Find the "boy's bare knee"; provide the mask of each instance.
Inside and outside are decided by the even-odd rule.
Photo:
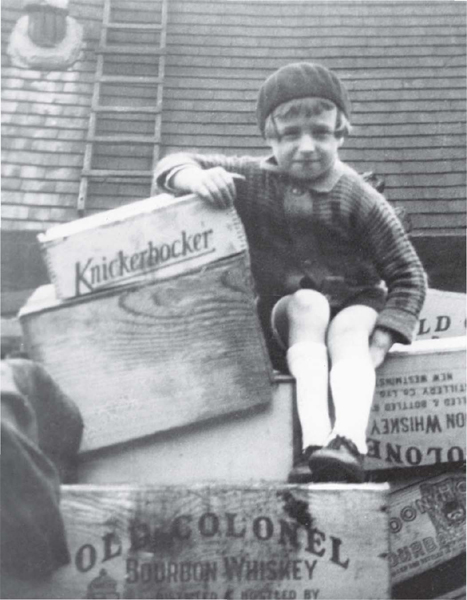
[[[297,291],[292,295],[288,304],[288,315],[289,319],[312,319],[325,327],[328,325],[330,318],[330,307],[327,298],[322,294],[313,290],[303,289]]]
[[[333,320],[330,326],[329,333],[329,338],[338,337],[353,336],[357,337],[360,335],[368,337],[372,332],[376,323],[378,313],[371,307],[359,305],[353,305],[342,310]]]

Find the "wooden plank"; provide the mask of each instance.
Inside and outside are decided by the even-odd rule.
[[[140,76],[115,76],[105,75],[100,77],[100,81],[103,83],[134,83],[139,84],[144,83],[157,84],[162,83],[162,78],[158,77]]]
[[[88,295],[76,300],[53,303],[48,297],[41,310],[39,299],[21,311],[20,317],[30,358],[43,363],[57,383],[79,406],[86,424],[82,448],[83,452],[262,405],[271,400],[270,366],[256,313],[247,254],[241,253],[177,277],[152,283]],[[51,285],[38,290],[50,292]]]
[[[162,49],[155,45],[136,45],[132,46],[128,45],[123,45],[119,46],[115,45],[108,45],[104,46],[100,46],[94,51],[98,54],[106,54],[117,55],[121,54],[130,55],[156,55],[158,56],[164,54],[167,50]]]
[[[206,481],[229,482],[229,484],[248,483],[255,481],[286,482],[293,463],[293,445],[294,383],[292,378],[282,376],[274,380],[271,402],[253,411],[223,417],[210,422],[205,422],[193,427],[170,431],[170,435],[154,435],[134,443],[121,445],[81,454],[77,468],[77,479],[79,483],[100,485],[128,483],[131,472],[131,483],[145,485],[188,485]]]
[[[214,14],[222,13],[225,17],[233,14],[252,15],[256,14],[266,6],[270,16],[302,15],[308,11],[315,15],[327,16],[336,16],[336,10],[342,15],[350,18],[357,16],[361,17],[374,16],[376,10],[378,15],[394,18],[395,14],[403,19],[407,16],[413,16],[415,9],[419,15],[438,17],[438,15],[462,15],[466,13],[464,7],[452,2],[444,6],[434,2],[425,3],[414,8],[414,2],[409,2],[399,5],[397,13],[395,13],[393,4],[378,4],[377,7],[365,3],[359,4],[346,3],[337,5],[330,5],[325,1],[315,2],[310,4],[308,0],[289,0],[285,3],[274,0],[238,0],[221,5],[214,0],[198,0],[194,2],[175,2],[173,10],[175,14],[180,15],[193,13],[198,14],[208,12]]]
[[[132,598],[289,598],[375,599],[389,598],[387,503],[387,485],[346,486],[342,485],[302,486],[257,484],[248,486],[204,485],[185,487],[122,487],[63,486],[61,506],[65,522],[72,560],[69,565],[58,570],[49,582],[35,585],[33,590],[24,583],[24,597],[47,598],[117,597]]]
[[[200,86],[207,85],[213,89],[226,89],[228,88],[246,90],[257,91],[262,82],[261,76],[254,78],[234,79],[225,81],[213,78],[205,77],[201,79],[189,76],[182,80],[170,76],[166,79],[166,83],[172,88],[190,88],[195,89]],[[347,81],[347,85],[351,85],[352,93],[355,91],[367,91],[372,89],[376,84],[379,90],[388,90],[393,91],[399,89],[406,89],[407,85],[403,78],[399,81],[389,81],[381,78],[375,72],[375,79],[371,81],[361,80],[351,80]],[[449,86],[453,88],[463,88],[462,82],[462,78],[454,79],[441,76],[435,80],[429,82],[424,79],[414,78],[410,83],[410,89],[414,90],[427,89],[432,90]],[[220,52],[221,48],[217,46],[213,47]],[[282,57],[286,52],[282,49],[281,51]],[[407,49],[402,48],[403,52],[407,53]],[[338,52],[343,52],[340,48]],[[227,42],[231,40],[226,38]]]
[[[108,212],[104,215],[92,216],[49,230],[38,238],[43,250],[50,278],[55,286],[57,296],[63,299],[76,297],[128,283],[166,279],[200,267],[217,260],[245,251],[247,247],[246,237],[240,220],[234,208],[219,210],[194,195],[175,198],[169,194],[161,194]]]
[[[412,221],[414,228],[421,229],[426,229],[457,228],[465,229],[467,224],[464,210],[462,213],[454,214],[437,215],[425,214],[415,214],[411,216]]]
[[[263,57],[215,56],[206,57],[195,54],[184,55],[180,54],[175,55],[169,54],[167,58],[167,63],[181,67],[188,66],[210,68],[221,68],[234,69],[243,68],[255,70],[266,69],[273,71],[277,68],[277,57]],[[360,68],[375,69],[383,69],[388,68],[395,69],[399,68],[405,70],[408,65],[407,56],[396,56],[388,57],[384,55],[379,57],[349,57],[340,55],[342,57],[334,57],[327,62],[333,62],[328,67],[334,70],[345,69],[356,70]],[[441,69],[446,58],[433,55],[429,56],[410,56],[410,68],[428,68],[434,71]],[[465,65],[465,55],[460,54],[450,62],[452,67]],[[227,27],[218,28],[224,35],[235,36],[234,32]],[[447,94],[452,91],[458,98],[458,94],[462,94],[462,90],[446,90]],[[135,47],[133,53],[138,54],[140,47]],[[118,54],[124,50],[116,47]],[[115,52],[113,45],[110,49]],[[281,28],[281,33],[286,30]]]
[[[141,135],[109,135],[105,136],[101,135],[96,135],[87,137],[87,141],[92,142],[115,143],[127,143],[129,142],[145,144],[154,144],[156,140],[155,136]]]
[[[162,29],[162,25],[158,23],[131,23],[113,22],[109,22],[107,25],[108,29],[136,31],[138,32],[143,31],[159,31]]]
[[[101,91],[101,106],[112,104],[126,106],[129,101],[134,100],[146,101],[154,100],[157,89],[157,85],[146,85],[143,81],[140,86],[137,82],[132,84],[110,83],[103,83]]]
[[[445,200],[441,200],[433,199],[428,202],[421,200],[414,200],[406,195],[405,201],[403,205],[409,212],[410,214],[415,213],[434,214],[438,213],[443,214],[449,213],[460,214],[465,213],[467,207],[465,201],[466,200],[457,200],[453,199]],[[413,194],[414,198],[417,194]]]
[[[342,45],[342,40],[336,36],[328,36],[324,48],[320,38],[312,38],[308,35],[282,36],[280,29],[276,28],[276,37],[271,29],[263,31],[260,37],[234,37],[213,35],[208,38],[196,32],[191,32],[190,37],[195,45],[199,47],[204,44],[221,47],[232,46],[234,51],[238,47],[242,48],[255,47],[259,48],[270,47],[283,48],[289,50],[305,47],[316,50],[319,57],[326,58],[341,55],[338,50]],[[362,48],[375,49],[378,55],[388,50],[387,56],[391,55],[395,47],[393,37],[387,35],[371,36],[362,36],[361,32],[357,30],[353,37],[346,38],[345,45],[350,51],[349,56],[352,56],[353,48]],[[429,46],[437,51],[453,45],[457,45],[461,41],[462,35],[451,35],[443,31],[436,35],[431,33]],[[406,48],[406,54],[414,52],[420,52],[426,42],[426,36],[420,35],[411,35],[398,40],[397,48]],[[186,44],[187,39],[186,34],[180,33],[174,22],[171,28],[170,45]]]
[[[414,17],[414,10],[418,16],[427,18],[432,17],[437,20],[438,16],[459,15],[465,14],[465,9],[461,6],[457,6],[455,2],[446,6],[446,10],[435,2],[428,3],[414,7],[414,2],[407,2],[399,7],[396,14],[391,4],[365,5],[367,4],[342,4],[329,6],[325,1],[310,3],[305,0],[289,0],[285,3],[274,0],[262,0],[238,1],[226,3],[226,7],[220,6],[214,0],[202,1],[197,0],[196,2],[180,2],[174,3],[174,14],[179,15],[205,14],[207,12],[214,15],[219,13],[228,18],[232,15],[249,15],[262,14],[265,5],[269,16],[285,17],[290,16],[302,16],[308,13],[316,17],[336,18],[345,16],[349,20],[356,17],[363,19],[379,17],[383,17],[405,21],[405,17]]]
[[[219,19],[219,22],[210,24],[205,22],[203,13],[202,18],[196,20],[174,23],[174,30],[178,33],[194,34],[219,35],[221,31],[230,36],[240,38],[244,36],[267,36],[272,37],[275,29],[279,37],[293,36],[295,31],[300,38],[309,35],[313,35],[317,38],[330,38],[334,37],[345,38],[361,35],[362,21],[353,25],[341,22],[332,26],[328,24],[328,19],[323,19],[319,25],[315,24],[311,18],[299,18],[298,24],[295,18],[279,28],[276,19],[272,19],[268,22],[265,18],[260,22],[252,22],[251,27],[245,18],[240,22],[235,23],[228,19]],[[453,23],[453,19],[448,17],[448,23],[440,24],[434,23],[434,26],[427,27],[414,25],[404,28],[404,21],[399,21],[391,30],[391,36],[396,42],[399,38],[420,37],[425,35],[442,36],[452,35],[463,36],[466,27],[460,22]],[[377,27],[365,28],[365,35],[372,38],[389,33],[385,24]]]
[[[344,17],[340,12],[342,4],[336,10],[334,14],[324,14],[312,6],[308,7],[304,6],[300,12],[296,11],[281,11],[280,23],[287,28],[297,23],[297,18],[305,27],[306,23],[312,26],[322,25],[324,29],[345,26],[353,26],[358,29],[363,21],[368,31],[372,31],[388,27],[412,28],[417,26],[436,27],[443,25],[450,26],[453,22],[452,15],[437,14],[437,15],[426,15],[420,11],[407,14],[402,18],[398,13],[389,16],[378,14],[376,9],[364,16],[360,14],[348,14]],[[261,9],[261,6],[257,6],[255,11],[241,12],[234,14],[230,12],[212,12],[212,8],[199,7],[196,12],[184,13],[178,13],[177,24],[185,24],[217,26],[222,25],[232,26],[241,25],[246,21],[247,27],[272,27],[277,26],[277,15]]]
[[[464,461],[466,447],[465,432],[466,379],[465,340],[461,337],[436,340],[420,340],[407,347],[395,346],[384,364],[377,372],[376,391],[367,433],[368,453],[364,466],[369,470],[405,468]]]
[[[192,66],[177,67],[177,63],[174,58],[171,68],[172,77],[190,77],[205,76],[208,72],[210,77],[222,79],[241,78],[255,79],[260,82],[264,80],[274,69],[261,69],[219,68],[196,67]],[[414,67],[410,66],[403,69],[399,68],[390,68],[370,69],[366,68],[352,70],[352,81],[359,80],[374,80],[376,75],[382,79],[395,79],[399,80],[403,74],[404,79],[431,79],[433,76],[434,69],[428,67]],[[445,66],[442,70],[443,77],[460,79],[464,77],[465,71],[464,67],[452,66]],[[350,64],[347,69],[352,68]]]
[[[100,105],[95,107],[96,112],[122,113],[146,113],[155,114],[161,111],[160,107],[152,106],[116,106],[104,105]]]
[[[124,169],[126,170],[110,169],[87,169],[83,171],[83,175],[96,178],[100,178],[104,179],[109,178],[123,178],[121,179],[130,178],[143,178],[145,177],[150,178],[152,174],[150,170],[132,170]]]
[[[220,38],[208,39],[204,44],[197,38],[191,38],[192,44],[188,44],[187,38],[175,35],[170,40],[170,53],[175,55],[182,54],[189,55],[195,46],[197,55],[213,56],[252,57],[276,57],[280,59],[295,56],[305,56],[312,48],[314,53],[313,58],[317,62],[340,56],[338,47],[318,45],[315,40],[311,39],[306,42],[302,39],[290,38],[279,38],[276,47],[270,38],[262,39],[263,43],[255,47],[249,43],[245,43],[245,38],[230,40],[230,45]],[[433,49],[430,41],[430,46],[420,45],[415,48],[402,44],[397,46],[389,47],[381,47],[377,45],[349,45],[345,57],[372,57],[407,56],[408,52],[413,56],[424,56],[433,54]],[[460,45],[438,45],[438,55],[451,56],[458,56],[463,55],[463,50]],[[179,43],[175,43],[178,38]]]
[[[391,569],[391,581],[393,585],[430,570],[465,551],[465,523],[466,505],[465,494],[466,486],[464,470],[460,470],[413,483],[392,493],[389,506],[390,546],[389,562]]]
[[[442,188],[434,186],[428,188],[414,187],[409,190],[401,190],[388,185],[386,190],[390,190],[390,196],[392,201],[403,200],[408,200],[412,197],[418,200],[423,200],[436,201],[436,199],[444,200],[457,199],[465,200],[466,194],[465,187],[450,187]]]

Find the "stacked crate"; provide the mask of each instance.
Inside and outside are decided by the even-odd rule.
[[[462,337],[466,321],[458,315],[464,296],[431,291],[421,317],[417,341],[409,347],[396,346],[378,372],[376,393],[368,431],[368,485],[308,485],[309,473],[292,468],[299,446],[293,378],[271,372],[256,313],[246,240],[236,212],[215,210],[193,196],[178,199],[164,195],[52,229],[41,240],[53,285],[38,290],[19,314],[30,356],[44,364],[60,386],[81,408],[86,426],[78,468],[80,485],[64,488],[63,508],[75,563],[61,570],[47,588],[36,590],[38,597],[136,597],[329,598],[364,598],[411,597],[437,597],[461,587],[458,578],[436,587],[439,569],[454,569],[465,554],[465,476],[461,468],[465,453],[465,349]]]
[[[466,375],[465,340],[465,294],[430,290],[418,324],[417,341],[412,345],[415,352],[411,361],[410,371],[395,379],[391,373],[380,371],[368,433],[370,478],[375,481],[390,481],[392,489],[390,503],[390,563],[393,598],[465,598],[465,525],[466,521],[465,470],[466,439],[465,435]],[[391,359],[395,366],[405,359],[399,351]]]
[[[39,288],[19,314],[30,356],[45,365],[58,384],[80,406],[86,426],[82,448],[83,453],[143,438],[221,416],[267,406],[271,399],[271,370],[256,314],[249,265],[249,257],[242,225],[234,209],[220,211],[194,196],[177,198],[164,194],[53,228],[39,237],[53,285]]]
[[[389,562],[391,573],[392,597],[397,598],[447,598],[465,585],[465,520],[466,510],[465,487],[465,407],[466,403],[465,294],[429,290],[420,318],[416,341],[409,346],[394,345],[383,365],[377,371],[376,390],[367,431],[368,455],[365,460],[368,481],[389,482],[391,486],[389,505],[390,547]],[[302,466],[292,470],[290,481],[306,483],[310,475],[307,468]],[[296,437],[299,428],[295,422]]]

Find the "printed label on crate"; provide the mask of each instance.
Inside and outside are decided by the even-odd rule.
[[[389,559],[391,570],[391,579],[393,584],[405,580],[447,561],[465,551],[466,521],[466,486],[465,473],[456,472],[419,482],[394,492],[391,496],[390,511],[390,549]]]
[[[466,313],[466,294],[445,291],[433,289],[428,289],[424,305],[421,312],[416,333],[416,339],[432,339],[461,336],[465,336],[467,330]]]
[[[71,564],[56,573],[53,583],[61,598],[240,598],[244,599],[389,598],[387,514],[388,485],[306,487],[279,485],[253,485],[240,488],[232,486],[177,488],[89,488],[78,486],[64,488],[62,506],[72,559]]]
[[[388,469],[464,461],[465,455],[465,422],[466,388],[465,350],[461,345],[464,340],[452,338],[454,346],[450,352],[445,351],[450,340],[430,342],[433,352],[390,356],[383,367],[377,373],[375,396],[367,432],[368,455],[365,464],[368,469]]]
[[[105,213],[106,219],[101,214],[83,219],[74,228],[72,223],[56,227],[40,236],[50,276],[56,288],[58,297],[63,299],[77,297],[115,287],[147,280],[166,279],[242,251],[246,248],[246,240],[240,220],[234,209],[221,210],[213,207],[195,196],[191,196],[177,199],[164,195],[139,202]],[[83,226],[82,221],[87,221],[87,226]]]

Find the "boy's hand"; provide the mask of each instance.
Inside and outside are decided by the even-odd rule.
[[[395,340],[392,334],[389,330],[383,329],[377,327],[374,331],[370,339],[370,355],[375,369],[379,367],[383,363],[386,356],[392,345],[394,344]]]
[[[226,208],[232,205],[236,196],[235,179],[245,179],[241,174],[231,173],[220,167],[203,170],[197,167],[188,167],[175,174],[173,184],[176,188],[194,193],[210,203],[221,208]]]

